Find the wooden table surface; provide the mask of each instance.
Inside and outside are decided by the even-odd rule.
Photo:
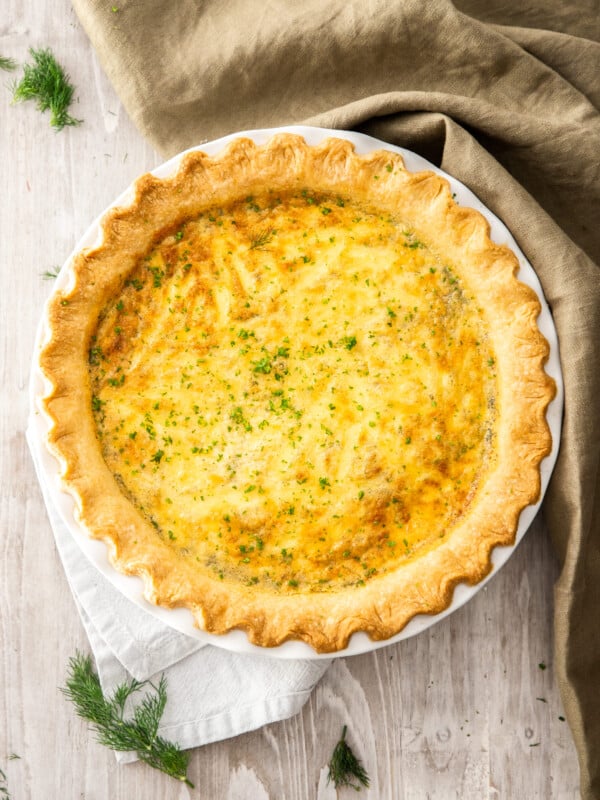
[[[577,757],[562,710],[553,669],[553,586],[558,570],[542,521],[538,519],[507,564],[468,605],[419,636],[369,654],[334,661],[299,716],[192,752],[189,773],[197,788],[193,791],[141,764],[118,766],[112,753],[100,746],[60,693],[69,656],[88,647],[55,547],[25,441],[30,365],[36,327],[53,282],[41,276],[61,265],[91,220],[138,175],[160,163],[160,158],[133,127],[103,72],[67,0],[2,0],[0,19],[0,55],[26,61],[28,47],[51,47],[78,87],[74,115],[85,120],[81,126],[56,134],[32,104],[11,105],[10,74],[0,73],[0,246],[2,345],[0,352],[0,424],[2,440],[0,455],[0,768],[7,777],[0,790],[15,800],[164,800],[170,798],[305,800],[355,796],[351,789],[336,791],[327,782],[327,761],[344,723],[349,727],[348,739],[371,775],[371,788],[359,796],[373,800],[484,800],[568,799],[578,797]]]

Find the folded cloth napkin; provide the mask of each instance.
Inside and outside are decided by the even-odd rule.
[[[329,664],[329,660],[282,660],[267,656],[239,654],[204,644],[167,626],[124,597],[91,563],[61,519],[52,501],[36,451],[35,435],[28,432],[28,439],[60,557],[94,654],[101,683],[105,692],[111,692],[119,683],[134,678],[141,681],[149,680],[156,684],[163,673],[168,681],[168,700],[158,733],[187,749],[234,736],[291,716],[299,711]],[[135,753],[116,753],[119,761],[131,761],[136,759]]]
[[[340,0],[199,2],[195,0],[131,2],[124,0],[115,8],[101,0],[73,0],[73,5],[127,111],[142,132],[165,156],[236,130],[300,123],[355,129],[419,152],[468,185],[509,227],[540,278],[558,329],[566,398],[562,447],[543,509],[562,567],[555,595],[555,664],[568,719],[580,757],[582,796],[588,800],[600,797],[600,504],[600,90],[600,17],[597,0],[536,0],[513,4],[500,0]]]

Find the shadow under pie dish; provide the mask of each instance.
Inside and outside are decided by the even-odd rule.
[[[489,240],[487,222],[478,212],[458,206],[446,181],[432,172],[408,173],[399,154],[386,149],[359,156],[346,139],[332,137],[314,146],[287,132],[259,145],[241,136],[214,157],[195,150],[183,157],[175,176],[140,178],[131,205],[111,209],[102,220],[102,242],[73,257],[69,285],[54,294],[47,311],[48,336],[38,362],[51,387],[42,404],[51,424],[47,442],[61,464],[63,486],[74,497],[78,522],[89,536],[106,541],[114,568],[143,578],[146,598],[160,606],[189,608],[201,629],[217,634],[243,628],[251,642],[269,648],[294,638],[323,653],[341,651],[356,630],[376,640],[390,639],[417,614],[436,614],[449,606],[457,583],[477,584],[489,573],[492,548],[514,542],[520,513],[540,496],[540,465],[553,446],[545,414],[556,388],[544,369],[549,347],[536,322],[541,307],[535,292],[515,278],[519,262],[510,250]]]

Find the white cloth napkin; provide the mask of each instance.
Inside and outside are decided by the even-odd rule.
[[[172,629],[128,600],[99,572],[82,551],[55,509],[36,455],[35,435],[28,431],[27,437],[60,557],[94,655],[103,690],[108,693],[118,684],[133,677],[140,681],[149,680],[156,684],[163,672],[168,682],[168,700],[159,731],[160,735],[177,742],[186,749],[228,738],[292,716],[299,711],[329,664],[329,660],[283,660],[261,655],[238,654],[205,644]],[[133,761],[137,757],[132,753],[117,753],[118,761]]]

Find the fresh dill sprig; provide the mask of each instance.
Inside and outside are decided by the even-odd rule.
[[[166,679],[162,676],[157,687],[149,682],[140,682],[133,679],[118,686],[110,697],[104,697],[98,676],[92,665],[91,658],[78,652],[69,662],[69,672],[63,693],[75,706],[78,715],[90,722],[96,733],[98,742],[117,751],[135,751],[140,760],[193,788],[186,774],[190,755],[180,749],[178,745],[158,736],[158,727],[167,702]],[[132,708],[131,715],[125,718],[125,706],[130,697],[147,685],[154,691],[146,693],[140,703]]]
[[[45,271],[41,274],[42,278],[46,280],[53,279],[57,278],[60,271],[60,267],[55,267]]]
[[[0,56],[0,69],[7,71],[14,71],[17,66],[17,62],[13,59],[9,57]]]
[[[4,772],[0,768],[0,800],[10,800],[10,796],[7,783],[7,778]]]
[[[50,49],[40,49],[30,48],[31,63],[25,64],[23,68],[23,77],[13,85],[13,100],[16,102],[28,100],[35,100],[40,111],[50,110],[50,125],[58,130],[62,130],[66,126],[77,125],[82,122],[68,114],[68,109],[72,101],[75,88],[70,82],[70,78],[56,60]]]
[[[262,249],[266,244],[270,243],[274,236],[276,232],[274,229],[269,229],[264,231],[251,241],[250,249]]]
[[[341,738],[335,747],[329,765],[328,782],[333,781],[336,789],[342,786],[351,786],[358,791],[362,788],[357,784],[352,782],[352,778],[358,780],[363,786],[368,787],[370,782],[366,771],[360,761],[356,757],[345,740],[347,729],[348,726],[344,725]]]

